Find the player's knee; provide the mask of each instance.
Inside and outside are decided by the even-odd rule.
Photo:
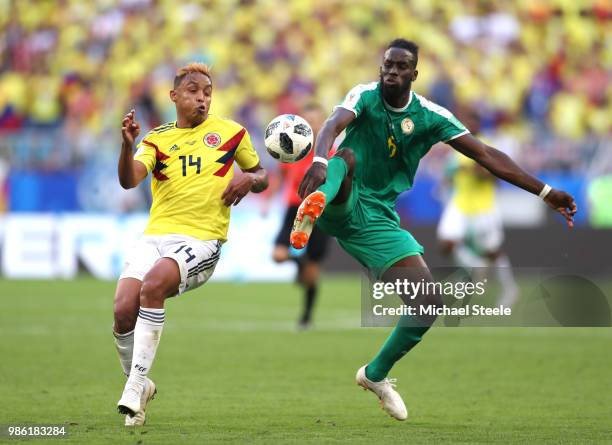
[[[137,316],[137,312],[134,311],[131,305],[126,304],[125,299],[116,299],[114,305],[114,332],[121,334],[129,332],[133,330],[135,326]]]
[[[166,297],[166,293],[164,284],[162,280],[154,277],[145,277],[141,290],[140,295],[140,306],[150,307],[154,306],[159,303],[162,303]]]
[[[439,249],[442,255],[448,256],[451,255],[455,247],[455,243],[453,241],[447,240],[441,240],[439,243]]]
[[[301,283],[306,287],[311,287],[316,286],[319,276],[319,268],[317,263],[312,262],[308,262],[303,269],[301,277]]]
[[[352,174],[355,168],[355,164],[356,162],[354,153],[352,149],[348,148],[343,148],[337,152],[335,156],[337,156],[343,159],[347,165],[349,175]]]
[[[496,261],[501,255],[501,251],[499,250],[491,250],[493,251],[488,251],[484,253],[485,258],[490,262],[492,263]]]

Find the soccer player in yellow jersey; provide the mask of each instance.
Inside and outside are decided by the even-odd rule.
[[[496,203],[496,178],[476,162],[455,151],[451,171],[452,194],[442,214],[438,227],[438,237],[443,255],[452,255],[460,266],[468,268],[484,268],[490,266],[494,268],[503,291],[497,303],[509,307],[515,303],[518,296],[518,288],[513,275],[509,259],[502,249],[502,244],[504,237],[502,223]],[[473,135],[479,132],[479,118],[473,110],[465,108],[456,113]]]
[[[153,198],[148,225],[128,257],[117,286],[114,304],[114,333],[121,364],[128,379],[118,405],[119,412],[126,415],[126,425],[143,425],[145,420],[145,408],[156,392],[155,385],[148,377],[163,328],[165,299],[196,288],[210,278],[219,259],[222,242],[226,241],[231,205],[237,205],[247,193],[264,191],[268,184],[267,173],[261,166],[246,129],[233,121],[209,114],[212,91],[212,79],[206,64],[192,63],[177,71],[170,97],[176,106],[177,120],[154,129],[144,137],[133,156],[133,143],[141,130],[132,110],[123,118],[122,129],[123,142],[118,165],[119,183],[127,189],[137,186],[149,174],[153,175],[151,188]],[[234,177],[234,160],[244,173]]]

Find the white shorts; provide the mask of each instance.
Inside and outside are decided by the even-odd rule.
[[[197,288],[206,282],[212,275],[220,256],[221,248],[221,242],[217,240],[210,240],[204,241],[184,235],[142,235],[128,254],[123,270],[119,278],[135,278],[142,281],[147,272],[151,269],[157,260],[161,258],[173,258],[177,263],[180,270],[181,282],[179,288],[179,294]]]
[[[453,203],[448,203],[444,210],[438,226],[437,233],[438,239],[452,241],[458,243],[464,242],[469,238],[475,245],[478,248],[485,252],[493,252],[499,249],[504,239],[502,222],[497,209],[484,213],[473,215],[467,215],[458,209]]]

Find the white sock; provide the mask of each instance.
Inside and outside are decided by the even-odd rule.
[[[115,344],[119,357],[119,359],[125,375],[129,377],[131,365],[133,352],[134,338],[134,330],[126,333],[121,334],[113,332],[115,339]]]
[[[500,255],[493,264],[495,268],[497,276],[503,288],[515,288],[517,285],[513,273],[511,264],[508,257],[505,255]]]
[[[145,379],[149,372],[153,362],[162,332],[165,316],[165,309],[146,308],[140,307],[139,313],[134,332],[134,343],[131,370],[128,380],[139,385],[144,385]]]
[[[512,307],[517,301],[519,297],[519,289],[514,277],[510,261],[508,257],[502,254],[494,263],[497,277],[502,287],[502,291],[498,299],[498,304],[508,307]]]

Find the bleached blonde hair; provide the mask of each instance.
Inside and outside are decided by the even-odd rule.
[[[185,77],[187,75],[191,73],[199,73],[204,75],[208,77],[212,84],[212,79],[209,67],[206,64],[198,62],[191,62],[177,70],[174,80],[174,88],[176,89],[180,84]]]

